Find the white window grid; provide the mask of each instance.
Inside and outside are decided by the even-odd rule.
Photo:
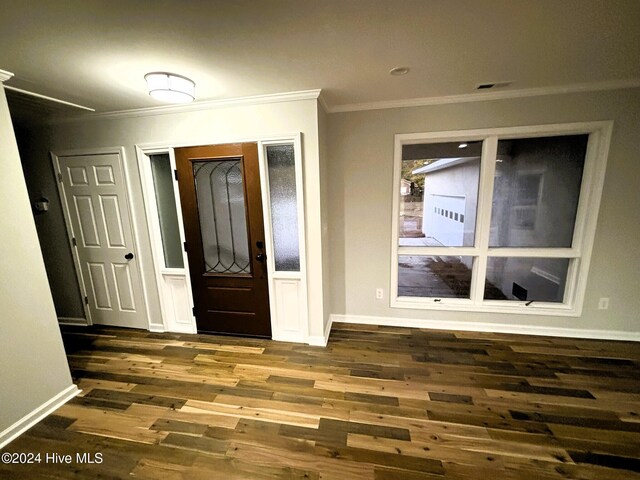
[[[465,311],[563,316],[580,316],[582,312],[592,249],[604,179],[613,121],[559,124],[422,133],[395,134],[394,159],[390,295],[390,307],[397,308]],[[498,140],[581,134],[589,134],[572,244],[569,248],[540,247],[489,247],[491,213]],[[482,149],[476,219],[475,244],[469,247],[458,247],[398,246],[400,201],[400,177],[403,145],[419,143],[440,143],[457,141],[483,141]],[[487,261],[489,257],[554,258],[570,259],[563,302],[522,301],[512,300],[484,300],[484,289],[487,267]],[[417,297],[398,297],[398,255],[425,256],[473,256],[470,298]]]

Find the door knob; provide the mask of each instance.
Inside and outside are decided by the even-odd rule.
[[[256,256],[256,260],[262,262],[264,262],[266,259],[266,255],[263,253],[258,253]]]
[[[130,252],[128,253],[124,256],[125,259],[130,260],[134,258],[134,254]]]

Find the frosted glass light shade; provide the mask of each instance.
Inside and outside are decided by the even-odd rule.
[[[145,75],[145,79],[149,90],[149,95],[159,100],[171,103],[187,103],[192,102],[195,98],[195,83],[186,77],[171,73],[163,72],[152,72]]]

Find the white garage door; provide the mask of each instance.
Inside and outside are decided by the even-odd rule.
[[[429,195],[425,210],[428,220],[425,224],[424,233],[445,246],[463,246],[465,211],[466,200],[464,196],[458,196],[436,195]]]

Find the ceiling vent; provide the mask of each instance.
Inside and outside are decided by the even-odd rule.
[[[502,88],[510,86],[513,82],[506,81],[504,82],[484,83],[477,85],[476,90],[484,90],[489,89]]]

